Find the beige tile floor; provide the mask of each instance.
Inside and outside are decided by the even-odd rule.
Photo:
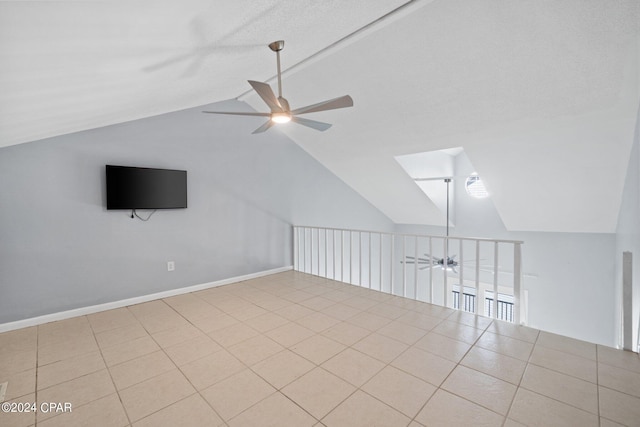
[[[514,426],[640,426],[640,360],[638,355],[393,296],[300,273],[286,272],[240,283],[0,334],[0,383],[8,381],[5,402],[35,403],[38,413],[0,413],[0,426],[296,426]],[[42,403],[71,403],[72,412],[43,412]]]

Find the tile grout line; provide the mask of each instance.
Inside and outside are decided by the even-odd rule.
[[[127,311],[131,314],[136,321],[143,329],[149,338],[158,346],[159,350],[155,350],[158,351],[162,351],[168,359],[183,376],[184,374],[180,368],[169,356],[165,351],[165,350],[156,340],[150,332],[144,325],[136,315],[129,310],[130,306],[126,306]],[[133,423],[121,397],[121,392],[116,385],[112,375],[110,367],[106,364],[105,360],[105,365],[115,389],[118,396],[120,402],[127,417],[130,427]],[[135,421],[137,422],[154,414],[172,405],[188,398],[196,394],[199,394],[199,392],[191,382],[185,377],[190,385],[194,388],[195,392],[187,396],[159,409],[148,414],[139,420]],[[154,353],[156,351],[149,353],[127,360],[121,362],[113,365],[112,367],[118,366],[148,355]],[[137,383],[132,384],[122,390],[127,389],[150,379],[157,377],[165,373],[161,373]],[[171,305],[166,303],[163,298],[159,300],[161,301],[173,310],[180,316],[186,320],[190,323],[187,319],[175,310]],[[102,356],[102,349],[98,344],[98,347]],[[214,409],[214,413],[218,414],[217,413]],[[95,332],[94,337],[95,339]]]
[[[113,378],[111,371],[108,366],[103,354],[102,349],[97,340],[96,333],[91,322],[88,317],[86,317],[92,332],[94,340],[102,358],[106,370],[110,378],[119,402],[130,426],[132,425],[132,423],[129,414],[124,405],[122,398]]]
[[[279,389],[277,388],[258,373],[254,371],[251,367],[231,353],[232,358],[233,357],[247,369],[259,377],[268,384],[273,387],[275,391],[252,405],[246,408],[239,413],[230,418],[229,420],[225,420],[211,405],[209,401],[203,397],[200,390],[199,390],[189,381],[196,391],[209,406],[219,417],[223,421],[224,425],[228,425],[228,422],[257,405],[263,401],[277,393],[283,396],[287,399],[293,403],[310,416],[317,422],[320,421],[314,416],[295,402],[290,399],[287,395],[281,392],[281,389],[285,387],[286,385]],[[259,316],[255,316],[248,319],[243,320],[235,318],[232,314],[224,312],[231,316],[235,319],[240,323],[250,328],[256,330],[250,326],[246,324],[246,320],[247,321]],[[269,313],[274,313],[274,310],[266,309],[260,306],[254,302],[246,299],[241,296],[237,296],[247,302],[257,306],[264,309]],[[226,346],[218,342],[214,338],[209,337],[215,342],[222,347],[222,350],[229,352]],[[197,326],[192,324],[189,320],[185,318],[188,322],[198,329],[203,333],[208,336],[209,335]],[[275,354],[278,354],[286,350],[291,351],[288,347],[282,347],[284,348]],[[246,339],[234,344],[234,345],[239,344],[246,341],[251,338]],[[266,336],[266,332],[262,332],[255,330],[260,334]],[[287,300],[292,304],[299,305],[299,303]],[[290,323],[296,323],[296,322],[286,319]],[[179,366],[176,365],[180,371],[184,374]],[[281,345],[281,344],[274,341],[276,344]],[[321,333],[316,333],[317,336]],[[318,312],[317,309],[313,311]],[[211,306],[215,307],[212,303]],[[202,358],[207,357],[206,355]],[[296,380],[292,380],[292,382]],[[309,362],[313,363],[312,361]]]
[[[517,394],[521,387],[522,381],[529,365],[532,357],[540,335],[540,331],[538,331],[534,342],[526,362],[525,368],[518,382],[517,387],[506,414],[505,419],[503,422],[503,426],[509,418],[509,414],[510,414]]]
[[[305,409],[303,408],[281,391],[281,389],[287,386],[287,384],[280,388],[275,387],[274,385],[270,383],[267,379],[262,377],[259,373],[255,372],[252,368],[241,360],[237,359],[237,357],[231,353],[230,353],[232,357],[239,361],[247,369],[256,375],[272,387],[273,387],[275,391],[252,405],[246,408],[239,413],[235,415],[228,420],[226,420],[216,412],[214,408],[212,408],[217,415],[224,421],[225,425],[229,425],[227,421],[230,421],[244,413],[260,403],[275,394],[279,394],[281,395],[293,403],[302,410],[310,416],[317,422],[320,422],[320,420],[311,414]],[[239,296],[241,298],[249,303],[253,304],[264,309],[269,313],[273,313],[275,314],[273,310],[266,309],[253,302]],[[275,354],[281,353],[285,351],[291,351],[290,347],[286,347],[279,343],[274,340],[271,340],[277,343],[276,344],[280,345],[284,348]],[[246,321],[253,319],[254,317],[244,320],[236,319],[240,323],[250,328],[255,330],[256,329],[251,327],[251,326],[246,324]],[[297,302],[287,300],[290,304],[295,305],[299,305],[303,307],[309,308],[310,307],[303,306]],[[225,351],[229,352],[226,346],[218,342],[213,340],[218,343]],[[297,321],[293,321],[286,319],[289,323],[297,323]],[[266,336],[266,332],[261,332],[256,330],[260,334]],[[233,344],[235,345],[246,341],[251,338],[248,338],[238,343]],[[313,331],[316,335],[320,335],[320,332]],[[318,367],[320,366],[317,365],[312,361],[308,361]],[[209,406],[211,406],[209,402],[203,398]],[[298,355],[305,360],[309,360],[302,356]],[[318,311],[314,309],[310,309],[317,313]],[[229,315],[233,316],[232,314],[226,313]],[[270,330],[278,328],[271,328]],[[313,296],[307,299],[313,298]],[[205,335],[209,335],[206,332]],[[298,354],[295,351],[294,354]],[[204,333],[199,327],[199,329]],[[295,379],[291,381],[292,383]],[[268,336],[267,338],[271,339]],[[196,328],[198,327],[194,325]],[[270,355],[267,359],[270,357]],[[200,393],[200,391],[197,392]],[[283,297],[278,297],[281,298]],[[295,345],[297,344],[292,344]],[[256,362],[259,363],[261,362]]]
[[[38,378],[40,357],[39,356],[40,348],[39,344],[40,330],[40,324],[36,328],[36,356],[35,379],[35,386],[34,399],[37,406],[38,400]],[[38,417],[36,412],[34,415],[34,427],[38,427]]]
[[[36,340],[37,344],[36,357],[36,382],[35,399],[37,405],[38,403],[38,393],[39,389],[38,384],[38,374],[40,365],[39,354],[39,329],[41,325],[37,325],[37,329],[38,335]],[[57,386],[63,384],[68,383],[77,379],[85,377],[99,371],[95,371],[93,372],[87,373],[49,386],[43,389],[43,391]],[[87,322],[91,331],[91,334],[95,341],[95,334],[86,314],[69,319],[79,319],[84,318]],[[93,352],[86,352],[84,353],[76,354],[69,357],[67,359],[71,359],[77,357],[92,353]],[[64,362],[66,359],[61,359],[42,366],[51,366],[57,363]],[[52,416],[43,421],[49,420],[63,415],[64,412]],[[37,427],[37,420],[40,407],[38,405],[38,411],[36,411],[36,423],[33,427]],[[81,407],[93,402],[91,401],[78,406]],[[96,346],[99,348],[96,341]],[[99,354],[102,358],[102,353]],[[41,326],[47,325],[45,323]],[[48,323],[54,323],[53,321]],[[106,370],[106,363],[105,368]]]
[[[455,393],[449,391],[442,388],[442,386],[456,369],[460,366],[466,367],[465,365],[461,365],[462,361],[476,345],[481,338],[488,330],[491,325],[496,321],[492,319],[487,326],[483,329],[481,334],[470,345],[469,348],[456,363],[454,367],[449,373],[443,380],[431,397],[425,403],[418,412],[412,421],[418,422],[415,419],[418,415],[426,406],[431,399],[436,394],[438,390],[442,390],[444,392],[449,393],[473,404],[481,407],[492,412],[502,416],[502,415],[498,413],[491,409],[479,404],[479,403],[471,401],[464,397],[460,396]],[[459,341],[466,344],[470,344],[459,340],[438,333],[433,330],[434,329],[441,324],[446,321],[450,321],[449,318],[458,312],[463,312],[459,310],[455,311],[455,310],[445,317],[435,326],[429,332],[451,339],[455,341]],[[453,321],[460,325],[469,326],[473,328],[473,326],[467,325],[463,323]],[[478,317],[478,315],[474,313],[470,313],[475,316]],[[483,374],[483,372],[472,369]],[[506,414],[504,418],[506,421]],[[430,353],[432,352],[426,351]],[[488,375],[492,377],[494,376]]]
[[[355,390],[338,403],[337,403],[335,407],[331,408],[323,417],[319,419],[300,406],[287,395],[281,391],[285,387],[289,384],[297,380],[295,379],[293,380],[279,389],[276,388],[258,373],[253,370],[249,365],[248,368],[249,369],[269,384],[277,391],[266,397],[259,402],[256,403],[250,407],[245,409],[245,410],[233,417],[234,418],[238,416],[264,400],[269,397],[276,393],[278,393],[282,395],[297,406],[301,408],[304,412],[309,414],[313,419],[319,422],[327,416],[359,390],[364,392],[361,388],[356,386]],[[352,348],[353,344],[348,346],[341,343],[323,335],[322,333],[336,325],[333,325],[320,331],[311,330],[315,333],[310,337],[306,339],[311,338],[315,336],[321,336],[332,341],[336,342],[338,344],[343,345],[346,347],[336,354],[332,356],[328,359],[319,364],[313,361],[308,359],[302,355],[301,355],[290,349],[298,343],[293,344],[289,347],[285,347],[278,353],[286,351],[284,350],[290,351],[307,361],[314,365],[314,369],[319,368],[331,375],[335,375],[327,370],[321,365],[327,361],[340,354],[350,348],[356,351],[358,350]],[[302,306],[312,310],[317,313],[325,314],[321,311],[325,309],[317,310],[306,306]],[[369,334],[357,341],[356,343],[369,336],[373,334],[376,331],[369,331],[368,329]],[[334,303],[327,307],[326,308],[339,304],[339,302],[331,300]],[[341,322],[345,322],[346,320],[337,319],[332,316],[329,316]],[[289,321],[292,323],[298,324],[297,323],[298,318],[296,321]],[[362,310],[358,308],[355,309],[361,310],[359,314],[367,310]],[[297,305],[300,305],[298,301],[293,303]],[[345,379],[335,376],[343,381]],[[313,296],[308,299],[314,298]],[[303,339],[301,342],[306,341]],[[376,372],[375,376],[379,372]],[[385,365],[381,370],[384,369]],[[319,294],[315,296],[320,296]],[[303,318],[307,316],[303,316]],[[311,316],[312,314],[308,315]],[[351,383],[346,382],[349,384]],[[356,307],[351,307],[354,308]],[[269,311],[272,312],[274,311]]]
[[[157,410],[152,413],[145,416],[142,419],[146,418],[171,406],[178,402],[182,401],[196,394],[200,397],[223,422],[224,425],[227,425],[227,421],[214,409],[210,403],[202,394],[200,390],[191,382],[182,369],[167,353],[166,350],[146,328],[142,325],[148,335],[171,362],[180,373],[188,382],[195,391],[195,392],[179,400]],[[220,345],[203,331],[180,313],[172,306],[163,300],[164,303],[191,325],[197,329],[210,339]],[[199,360],[209,355],[206,355],[195,360]],[[182,344],[188,340],[176,344]],[[221,347],[226,349],[223,345]]]
[[[383,370],[389,367],[397,369],[409,376],[433,386],[434,385],[429,382],[417,377],[413,374],[405,371],[392,365],[393,362],[415,346],[416,342],[433,332],[433,329],[445,321],[450,315],[440,319],[440,321],[430,329],[415,342],[413,344],[409,344],[399,341],[397,341],[408,346],[406,349],[396,356],[390,361],[385,363],[384,367],[378,371],[362,385],[358,387],[356,391],[361,391],[381,403],[401,414],[405,416],[409,419],[409,425],[413,422],[420,424],[415,419],[440,387],[438,386],[434,392],[416,412],[416,414],[412,417],[405,414],[396,408],[372,395],[361,388],[368,383]],[[370,334],[353,344],[350,348],[355,344],[363,340],[374,333],[378,333],[379,329],[370,332]],[[398,321],[399,318],[391,319],[387,326],[393,322]],[[410,309],[408,309],[406,314],[413,312],[418,313]],[[388,301],[381,301],[380,304],[385,303],[392,303]],[[352,350],[358,351],[356,348]],[[342,402],[347,400],[350,396]]]
[[[469,348],[462,357],[456,364],[452,370],[449,373],[443,380],[440,385],[436,386],[429,382],[417,377],[411,373],[405,371],[399,368],[396,368],[409,375],[420,380],[432,385],[436,387],[436,390],[434,392],[425,402],[419,409],[414,417],[410,419],[410,423],[415,422],[419,424],[415,419],[429,402],[441,387],[441,386],[451,374],[459,365],[460,362],[466,355],[480,338],[484,334],[484,330],[480,335]],[[453,312],[442,318],[438,318],[440,321],[430,329],[427,332],[421,339],[428,335],[428,334],[432,333],[457,341],[459,341],[433,331],[434,329],[445,321],[455,313]],[[416,345],[414,343],[393,359],[387,366],[392,366],[391,363],[400,357]],[[419,348],[418,349],[442,358],[446,360],[450,360],[431,352],[427,350],[423,350]],[[488,328],[491,323],[486,327]],[[412,309],[408,311],[413,311]],[[363,392],[367,392],[363,390]]]
[[[600,412],[600,396],[599,373],[600,366],[599,357],[599,348],[597,344],[596,347],[596,387],[597,406],[598,426],[601,426],[602,422],[602,420]]]
[[[563,401],[558,399],[524,387],[521,387],[522,380],[524,377],[524,372],[523,375],[518,386],[518,390],[521,388],[530,392],[548,399],[570,407],[585,413],[594,415],[598,417],[598,422],[600,425],[599,406],[599,397],[598,400],[598,408],[597,413],[592,412]],[[538,331],[538,335],[535,343],[531,353],[527,362],[527,369],[529,365],[535,366],[539,366],[530,362],[530,361],[536,346],[539,345],[537,341],[542,331]],[[598,385],[582,379],[574,377],[568,374],[550,369],[551,368],[541,367],[541,368],[545,369],[580,380],[596,385],[598,391]],[[542,345],[540,347],[549,348]],[[597,369],[597,360],[596,362],[596,371]],[[526,368],[525,371],[526,374]]]
[[[526,363],[537,367],[545,369],[550,371],[568,376],[578,380],[584,381],[592,384],[597,385],[597,376],[596,378],[596,382],[594,382],[572,374],[571,373],[563,372],[557,369],[547,366],[545,366],[539,363],[529,361]],[[598,362],[579,356],[569,353],[564,353],[571,356],[573,356],[588,361],[596,363],[596,376],[597,374],[597,368]],[[538,347],[550,350],[557,351],[563,354],[564,352],[557,350],[538,344],[534,348]]]
[[[466,356],[476,345],[483,335],[487,332],[489,327],[493,324],[495,320],[492,320],[470,346],[469,348],[459,360],[454,367],[449,373],[443,380],[431,397],[425,403],[418,412],[412,421],[418,422],[415,419],[437,392],[438,390],[442,390],[444,392],[449,393],[462,399],[472,403],[496,414],[503,417],[503,426],[506,421],[508,414],[508,410],[506,415],[500,414],[494,410],[487,407],[476,402],[471,401],[463,396],[460,396],[453,392],[443,389],[442,386],[456,369],[460,366],[466,367],[465,365],[461,365],[462,361]],[[475,371],[495,378],[491,375],[472,369]],[[448,316],[442,321],[449,320],[447,319],[455,313],[455,312]],[[455,322],[463,325],[465,325],[461,323]]]
[[[333,407],[324,415],[319,419],[319,422],[321,422],[340,406],[343,403],[351,397],[358,391],[360,390],[360,388],[355,386],[347,381],[347,380],[339,377],[333,373],[324,368],[324,367],[319,366],[317,367],[323,370],[329,374],[336,377],[350,385],[355,387],[356,388],[343,399]]]

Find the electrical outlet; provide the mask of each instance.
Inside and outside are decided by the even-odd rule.
[[[175,269],[175,262],[173,261],[168,261],[167,264],[167,271],[174,271]]]

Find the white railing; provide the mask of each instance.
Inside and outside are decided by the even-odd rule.
[[[522,289],[522,241],[401,234],[363,230],[356,230],[300,226],[294,226],[294,270],[421,301],[498,318],[508,313],[510,317],[502,319],[525,325],[526,315]],[[473,304],[466,304],[471,299],[475,300]],[[509,311],[503,308],[509,304]]]

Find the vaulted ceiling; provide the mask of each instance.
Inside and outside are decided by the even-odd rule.
[[[640,6],[637,0],[502,1],[498,0],[344,0],[322,1],[299,0],[183,1],[51,1],[0,1],[0,146],[7,146],[237,98],[259,111],[266,111],[262,101],[249,90],[246,79],[274,82],[275,56],[265,45],[282,38],[286,43],[282,56],[284,95],[295,108],[347,93],[354,98],[355,107],[308,116],[335,125],[324,133],[291,124],[268,131],[286,134],[396,223],[445,224],[441,211],[414,183],[394,157],[461,146],[485,182],[505,226],[510,230],[585,232],[614,232],[640,99]],[[263,119],[211,115],[210,120],[226,120],[251,133]]]

